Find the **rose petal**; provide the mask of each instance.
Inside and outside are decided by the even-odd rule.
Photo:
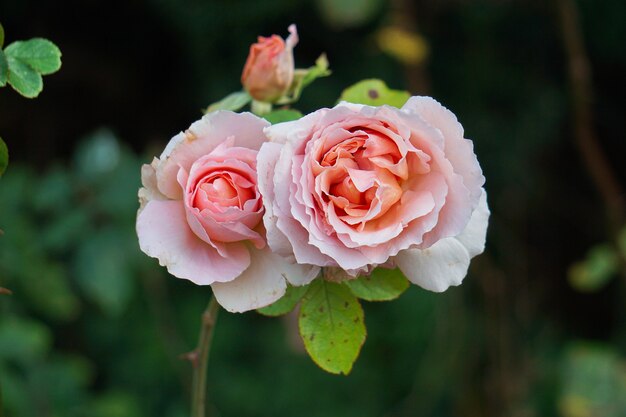
[[[182,199],[183,192],[176,180],[178,170],[181,166],[188,172],[195,161],[202,156],[208,154],[229,137],[233,137],[233,146],[237,146],[257,150],[266,140],[262,130],[270,123],[250,113],[236,113],[228,111],[218,111],[207,114],[201,119],[193,123],[187,131],[179,134],[172,139],[161,156],[161,161],[156,171],[159,190],[170,199]]]
[[[470,261],[470,257],[466,248],[456,238],[447,238],[439,241],[427,249],[411,249],[399,252],[395,259],[395,263],[411,282],[431,291],[442,292],[451,286],[459,285],[467,273]]]
[[[144,208],[147,203],[152,200],[164,200],[168,199],[158,190],[157,184],[155,167],[159,162],[158,158],[154,158],[152,163],[142,165],[141,174],[142,183],[143,187],[139,189],[138,194],[140,204],[139,213]]]
[[[229,312],[242,312],[263,307],[273,303],[284,295],[286,288],[286,277],[293,277],[292,281],[306,283],[311,274],[311,267],[290,263],[285,259],[266,248],[262,250],[252,250],[250,267],[234,280],[226,283],[215,283],[211,286],[218,301]]]
[[[472,201],[476,204],[481,194],[480,190],[485,181],[482,171],[473,150],[473,141],[463,138],[464,134],[463,128],[454,114],[431,97],[417,96],[410,98],[401,109],[403,110],[417,114],[429,124],[434,127],[438,128],[442,133],[445,139],[445,150],[446,156],[451,162],[454,167],[455,171],[463,176],[465,186],[470,190]]]
[[[466,228],[460,235],[456,237],[467,249],[470,257],[471,258],[483,252],[485,247],[485,243],[489,216],[490,216],[490,211],[487,204],[486,193],[483,188],[478,206],[474,211]]]
[[[185,210],[181,201],[169,201],[150,201],[138,215],[136,227],[141,250],[148,255],[159,260],[160,265],[165,266],[171,274],[179,278],[187,279],[199,285],[207,285],[217,281],[228,281],[238,277],[250,264],[250,255],[245,245],[230,245],[226,257],[221,257],[217,250],[199,239],[191,230],[186,220]]]

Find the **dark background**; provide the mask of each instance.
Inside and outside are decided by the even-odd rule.
[[[200,315],[211,291],[171,277],[138,250],[134,229],[140,165],[159,153],[169,138],[200,117],[202,108],[237,89],[248,48],[258,35],[285,34],[288,24],[296,22],[301,38],[294,55],[298,68],[311,66],[319,54],[326,51],[333,74],[306,89],[297,107],[305,113],[335,103],[342,89],[364,78],[383,78],[389,86],[435,97],[458,116],[481,161],[492,211],[486,253],[475,259],[463,285],[437,295],[412,286],[397,302],[365,305],[368,339],[350,377],[325,375],[302,351],[293,318],[269,319],[254,313],[220,315],[209,370],[209,392],[215,416],[563,416],[567,417],[626,416],[626,296],[624,206],[626,181],[624,120],[626,88],[626,3],[619,0],[488,1],[326,0],[213,1],[209,0],[52,1],[2,0],[0,18],[9,42],[38,36],[53,40],[64,54],[61,71],[44,79],[44,92],[35,100],[24,99],[8,87],[0,90],[0,134],[10,147],[11,163],[0,184],[0,285],[14,290],[13,296],[0,296],[0,383],[6,416],[175,417],[187,415],[190,368],[178,355],[194,347]],[[377,41],[381,28],[392,26],[415,33],[429,46],[426,59],[410,63],[393,56]],[[585,273],[571,274],[573,264]]]

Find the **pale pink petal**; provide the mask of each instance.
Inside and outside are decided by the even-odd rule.
[[[275,208],[276,204],[274,192],[274,185],[273,181],[274,175],[274,167],[277,162],[280,155],[281,145],[274,143],[264,143],[257,156],[258,186],[259,190],[263,198],[263,203],[265,210],[263,217],[264,227],[265,225],[267,243],[274,252],[286,257],[293,256],[291,246],[287,238],[277,226],[278,218],[275,213]]]
[[[202,156],[208,154],[224,141],[233,138],[233,146],[243,147],[258,150],[266,139],[263,133],[263,129],[268,126],[268,122],[250,113],[236,113],[228,111],[219,111],[207,114],[201,119],[193,123],[188,130],[176,136],[171,140],[163,154],[156,172],[159,190],[170,199],[182,199],[182,190],[176,180],[176,176],[180,167],[184,168],[188,172],[194,162]]]
[[[470,257],[470,259],[484,251],[488,222],[490,211],[487,204],[486,193],[483,188],[478,206],[474,211],[466,228],[460,235],[456,237],[467,249]]]
[[[234,280],[226,283],[215,283],[211,286],[218,301],[229,312],[242,312],[263,307],[273,303],[284,295],[286,288],[286,277],[301,275],[306,278],[310,268],[290,263],[267,248],[263,250],[252,250],[250,267]]]
[[[286,40],[285,39],[286,49],[292,49],[295,47],[299,40],[296,26],[295,24],[291,24],[288,28],[289,33],[290,33]]]
[[[139,189],[138,194],[140,205],[139,212],[144,208],[147,203],[152,200],[164,200],[168,199],[158,190],[157,183],[155,166],[160,162],[156,157],[151,164],[143,164],[141,170],[141,178],[143,187]]]
[[[199,285],[207,285],[217,281],[229,281],[240,275],[248,266],[250,262],[249,251],[243,246],[229,250],[228,257],[222,257],[217,250],[199,239],[191,230],[186,220],[185,212],[182,201],[173,201],[150,201],[138,215],[136,228],[141,250],[148,255],[159,260],[160,265],[165,266],[171,274],[179,278],[187,279]]]
[[[456,238],[447,238],[439,241],[427,249],[410,249],[399,252],[394,259],[395,263],[403,273],[411,282],[431,291],[438,292],[443,292],[451,286],[459,285],[467,273],[470,261],[470,257],[466,248]]]
[[[415,96],[409,99],[402,108],[402,110],[418,114],[423,119],[430,125],[439,129],[442,133],[445,139],[445,152],[446,156],[451,162],[456,172],[462,175],[466,186],[470,190],[472,201],[476,204],[480,196],[480,190],[485,181],[482,171],[473,150],[473,145],[472,141],[464,138],[464,133],[463,128],[454,114],[431,97]]]
[[[333,259],[325,255],[309,244],[314,237],[310,234],[315,232],[304,228],[303,223],[305,224],[312,219],[304,211],[305,209],[301,203],[295,204],[291,201],[294,197],[296,187],[293,183],[294,178],[291,173],[292,165],[295,158],[291,142],[287,142],[283,145],[279,159],[274,167],[273,188],[275,205],[273,209],[277,220],[277,226],[289,241],[294,255],[298,263],[304,263],[322,266],[334,265]],[[296,209],[300,215],[295,216]]]
[[[322,109],[305,116],[297,120],[289,122],[285,122],[272,125],[264,129],[264,133],[270,142],[282,144],[288,141],[291,142],[293,147],[296,148],[300,147],[309,137],[314,127],[319,123],[319,120],[329,109]]]

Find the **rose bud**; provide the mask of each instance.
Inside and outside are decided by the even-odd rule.
[[[288,29],[290,34],[285,41],[276,34],[269,37],[259,37],[257,43],[251,45],[249,54],[242,74],[241,81],[246,91],[251,95],[254,100],[265,102],[274,102],[284,95],[290,87],[293,80],[294,66],[293,49],[298,42],[296,26],[292,24]]]

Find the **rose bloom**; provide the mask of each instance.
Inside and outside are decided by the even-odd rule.
[[[248,93],[257,101],[274,102],[284,95],[288,90],[293,80],[294,72],[294,66],[293,49],[298,42],[297,30],[295,25],[290,25],[288,29],[290,33],[286,41],[275,34],[270,37],[258,37],[258,42],[251,45],[249,54],[242,73],[241,82]]]
[[[463,128],[452,113],[430,97],[413,97],[400,109],[388,106],[372,107],[342,102],[332,109],[321,109],[296,121],[271,126],[264,131],[271,141],[262,145],[258,158],[259,185],[266,210],[264,218],[269,246],[277,253],[301,263],[344,270],[343,277],[348,279],[371,271],[375,266],[398,267],[410,281],[432,291],[443,291],[451,285],[458,285],[466,275],[470,259],[483,251],[489,213],[483,187],[484,179],[470,140],[464,139]]]
[[[142,187],[139,191],[140,206],[136,226],[140,247],[146,254],[157,259],[174,276],[190,280],[199,285],[210,284],[219,303],[229,311],[245,311],[269,305],[285,294],[286,280],[295,285],[304,285],[317,275],[317,270],[293,264],[272,253],[266,244],[262,219],[264,211],[262,199],[257,186],[256,158],[259,149],[266,139],[262,131],[270,123],[251,114],[222,111],[206,115],[171,140],[160,157],[142,168]]]

